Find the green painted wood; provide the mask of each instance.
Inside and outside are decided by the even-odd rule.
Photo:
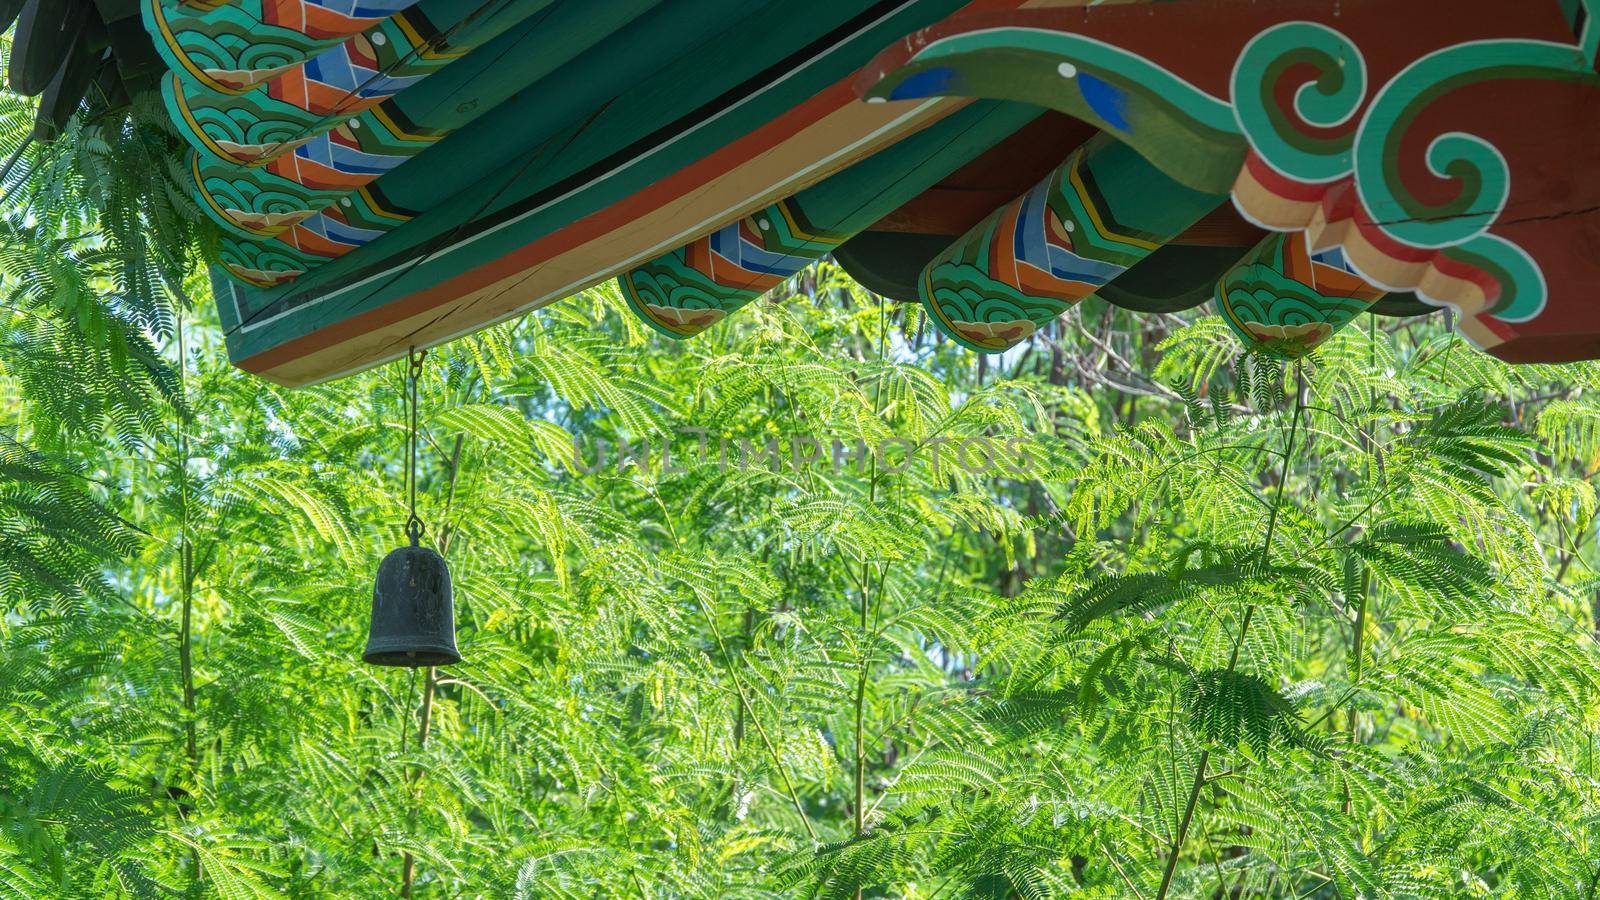
[[[1172,313],[1194,308],[1212,299],[1219,279],[1252,249],[1249,245],[1240,247],[1170,244],[1160,248],[1096,291],[1096,296],[1118,307],[1142,313]]]
[[[685,62],[696,70],[691,77],[717,85],[727,84],[698,64],[714,57],[718,42],[786,27],[797,15],[793,7],[774,0],[753,7],[747,0],[670,0],[611,34],[574,31],[591,17],[575,7],[575,16],[558,21],[569,44],[593,43],[553,68],[534,61],[527,63],[529,76],[513,90],[477,85],[502,79],[499,66],[492,65],[469,83],[491,100],[504,95],[506,100],[474,116],[469,124],[426,146],[426,157],[413,164],[406,161],[374,182],[363,197],[353,197],[336,212],[357,227],[383,233],[475,186],[489,184],[500,190],[517,171],[539,170],[553,150],[569,148],[572,137],[601,126],[594,119],[598,111],[656,83],[666,84],[669,93],[681,90]],[[284,267],[309,271],[326,263],[322,257],[298,253],[283,241],[224,239],[223,263],[253,269]],[[661,102],[645,110],[648,117],[629,127],[646,129],[632,134],[624,126],[611,131],[607,153],[684,115],[683,104]],[[339,189],[314,195],[287,181],[273,183],[289,198],[288,209],[319,208],[344,196]],[[314,231],[338,227],[313,218],[306,227]],[[536,49],[548,51],[550,46],[539,36]],[[402,158],[408,160],[417,152],[411,147]],[[484,207],[482,198],[468,209]],[[519,80],[515,71],[504,83]],[[536,54],[518,54],[537,61]]]
[[[1225,195],[1195,190],[1169,177],[1128,144],[1101,133],[1085,144],[1035,187],[991,214],[924,267],[918,293],[933,322],[949,337],[971,350],[999,353],[1023,341],[1078,302],[1115,279],[1188,228],[1225,201]]]
[[[490,157],[502,175],[478,180],[403,226],[279,289],[238,291],[249,311],[231,337],[230,350],[236,360],[395,300],[496,259],[584,215],[616,203],[780,115],[851,74],[887,43],[958,8],[962,0],[919,0],[875,5],[862,17],[860,3],[820,0],[800,8],[789,2],[761,6],[777,18],[745,18],[699,52],[689,53],[602,109],[569,102],[590,115],[543,139],[529,134],[531,121],[549,127],[539,111],[592,88],[618,60],[579,60],[547,80],[537,95],[505,104],[503,117],[482,118],[439,144],[440,158],[466,161]],[[460,182],[450,165],[430,164],[426,155],[406,165],[420,173],[392,192],[404,202],[421,199],[440,182]],[[854,28],[829,52],[792,61],[789,57],[844,25]],[[740,81],[762,85],[747,97],[721,107],[714,102]]]
[[[1063,10],[1017,11],[959,17],[884,49],[861,80],[868,100],[958,96],[1037,102],[1085,119],[1126,141],[1169,176],[1197,188],[1226,190],[1249,220],[1275,232],[1312,234],[1319,247],[1339,245],[1368,283],[1395,291],[1413,290],[1458,310],[1463,332],[1501,359],[1520,362],[1577,360],[1600,357],[1600,308],[1587,296],[1600,275],[1600,255],[1575,251],[1573,218],[1595,208],[1593,183],[1569,177],[1600,156],[1592,129],[1599,109],[1597,0],[1508,4],[1494,0],[1352,0],[1334,5],[1278,0],[1245,4],[1198,0],[1143,8],[1122,5],[1086,14]]]
[[[1342,250],[1337,248],[1314,254],[1304,233],[1280,233],[1267,236],[1219,280],[1215,291],[1216,309],[1242,343],[1253,351],[1281,359],[1296,359],[1306,356],[1386,294],[1353,271]]]
[[[172,71],[220,89],[242,91],[288,67],[297,66],[413,5],[413,0],[362,0],[341,10],[323,0],[218,0],[214,2],[187,2],[183,0],[140,0],[142,19],[156,49]],[[441,13],[461,0],[423,0]]]
[[[192,165],[202,194],[200,206],[226,231],[246,240],[269,239],[297,222],[344,199],[415,156],[437,146],[438,141],[522,91],[537,90],[537,81],[612,38],[617,30],[656,4],[656,0],[612,0],[598,13],[580,3],[568,0],[529,21],[375,108],[315,126],[315,119],[297,126],[319,129],[283,163],[262,167],[246,167],[202,149]],[[407,207],[383,206],[365,223],[356,216],[371,200],[352,196],[353,204],[342,213],[349,224],[384,230],[396,222],[391,214],[410,215]],[[484,172],[488,169],[453,166],[451,172]],[[259,262],[241,260],[240,264],[257,269]]]
[[[1033,105],[981,102],[960,111],[801,192],[619,276],[619,287],[635,314],[660,333],[675,338],[689,337],[712,326],[925,190],[1033,121],[1042,111]]]
[[[283,76],[245,92],[222,91],[176,74],[163,82],[163,101],[179,132],[197,151],[226,155],[236,165],[257,165],[291,150],[308,139],[346,124],[353,117],[369,130],[379,122],[365,121],[369,97],[418,91],[433,84],[435,74],[444,80],[430,95],[436,102],[463,88],[462,67],[480,75],[486,65],[498,64],[507,69],[507,84],[512,91],[529,82],[515,80],[515,65],[523,60],[514,43],[495,46],[496,38],[509,34],[571,37],[558,20],[572,17],[579,5],[572,0],[507,0],[486,10],[477,0],[427,0],[370,30],[356,53],[376,56],[376,71],[352,66],[351,47],[332,47],[308,63],[300,76]],[[340,83],[340,76],[353,80],[345,100],[330,110],[320,95],[336,93],[325,86]],[[650,0],[602,4],[606,13],[580,12],[582,19],[604,21],[618,7],[651,5]],[[313,100],[299,86],[299,81],[322,82],[324,87]],[[555,43],[525,48],[528,53],[545,54],[562,49]],[[387,86],[409,79],[421,79],[403,90]],[[480,46],[489,52],[468,66]],[[452,108],[469,98],[459,98]]]

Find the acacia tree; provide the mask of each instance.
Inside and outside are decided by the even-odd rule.
[[[134,119],[114,127],[83,121],[54,148],[23,147],[7,182],[0,413],[0,893],[9,896],[477,896],[616,895],[1591,896],[1596,883],[1594,477],[1600,465],[1600,366],[1508,367],[1467,347],[1439,316],[1355,326],[1295,367],[1246,356],[1207,311],[1142,319],[1090,299],[1015,353],[989,360],[939,343],[914,309],[882,302],[823,265],[695,341],[674,345],[643,330],[606,287],[434,352],[425,373],[420,512],[455,573],[462,664],[428,677],[359,663],[375,563],[403,539],[403,363],[300,391],[281,391],[227,366],[181,203],[160,173],[165,136]],[[1032,468],[962,466],[957,453],[1027,435]]]

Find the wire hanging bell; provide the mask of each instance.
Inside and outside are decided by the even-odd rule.
[[[408,436],[407,483],[410,510],[405,529],[410,544],[389,553],[379,565],[373,594],[369,637],[362,659],[369,664],[418,668],[449,665],[462,660],[455,643],[452,580],[446,560],[437,552],[419,545],[423,526],[416,513],[417,385],[425,353],[410,353],[410,428]]]

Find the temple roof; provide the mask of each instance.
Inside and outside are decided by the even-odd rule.
[[[1598,166],[1595,0],[1538,0],[1512,8],[1489,0],[1181,2],[1094,5],[1077,0],[489,0],[239,0],[227,2],[29,0],[21,5],[9,78],[18,91],[43,92],[38,135],[48,140],[84,93],[157,91],[188,152],[189,189],[221,236],[213,284],[234,362],[285,385],[333,378],[538,307],[614,277],[639,315],[664,334],[684,338],[716,323],[813,260],[830,254],[869,288],[922,306],[952,339],[982,353],[1005,350],[1090,293],[1140,312],[1174,311],[1212,300],[1246,345],[1283,356],[1304,354],[1359,313],[1417,314],[1450,304],[1474,341],[1507,360],[1533,361],[1600,357],[1600,313],[1581,293],[1600,276],[1600,182],[1562,175]]]

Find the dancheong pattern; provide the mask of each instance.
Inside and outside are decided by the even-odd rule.
[[[619,288],[634,312],[662,334],[680,338],[697,334],[761,295],[1009,135],[1038,115],[1037,110],[1017,104],[983,102],[974,104],[822,182],[619,276]]]
[[[368,32],[350,38],[301,65],[288,68],[250,92],[221,91],[176,75],[163,83],[163,95],[171,116],[190,145],[237,165],[255,165],[284,154],[409,86],[463,54],[479,30],[471,29],[446,45],[447,30],[429,21],[422,10],[413,8],[382,22]]]
[[[220,226],[229,344],[243,366],[289,384],[330,376],[542,304],[619,273],[651,325],[674,334],[693,333],[863,227],[852,217],[917,180],[859,180],[852,195],[810,192],[872,162],[978,100],[1052,109],[1089,126],[982,197],[931,184],[867,230],[921,235],[898,284],[917,289],[936,324],[966,346],[993,352],[1014,345],[1082,297],[1124,278],[1159,280],[1170,259],[1206,259],[1195,284],[1215,284],[1236,328],[1258,350],[1294,356],[1324,339],[1380,291],[1406,291],[1459,310],[1462,332],[1507,361],[1600,358],[1600,312],[1589,293],[1600,280],[1600,183],[1570,176],[1600,166],[1592,124],[1600,115],[1598,0],[1344,0],[1337,4],[1293,0],[1084,3],[1080,0],[615,0],[236,0],[140,0],[143,18],[171,72],[162,89],[175,126],[195,150],[190,168],[199,205]],[[1296,238],[1264,242],[1230,270],[1227,257],[1261,240],[1233,216],[1198,220],[1228,197],[1251,224]],[[1019,197],[1022,186],[1077,149],[1070,164]],[[1202,256],[1151,253],[1172,242],[1212,248]]]
[[[1101,135],[1073,153],[1066,162],[1033,189],[1000,208],[929,263],[923,272],[918,293],[932,318],[949,336],[971,349],[996,353],[1015,345],[1181,232],[1223,201],[1223,196],[1191,190],[1167,177],[1124,144]]]
[[[1591,209],[1547,173],[1548,159],[1593,160],[1596,141],[1576,123],[1596,113],[1594,1],[1558,4],[1472,5],[1471,20],[1438,21],[1449,9],[1360,2],[1329,15],[1302,9],[1328,22],[1286,21],[1277,4],[1246,4],[1230,10],[1210,4],[1173,4],[1155,28],[1153,13],[1110,10],[1085,17],[1043,12],[954,17],[883,52],[859,82],[868,100],[958,96],[1025,100],[1076,115],[1128,143],[1173,178],[1196,187],[1230,191],[1244,216],[1270,230],[1308,233],[1313,250],[1340,249],[1347,264],[1378,288],[1409,291],[1462,312],[1462,330],[1486,348],[1521,341],[1496,353],[1510,359],[1588,358],[1600,351],[1600,318],[1572,273],[1596,268],[1572,250],[1573,223],[1502,214],[1518,199],[1511,172],[1521,164],[1523,207]],[[1559,284],[1565,314],[1583,319],[1588,337],[1578,337],[1541,319]],[[1557,147],[1528,141],[1531,133],[1545,134]]]
[[[222,234],[218,261],[235,277],[250,284],[268,286],[289,281],[320,263],[343,254],[351,246],[363,244],[405,221],[409,216],[394,212],[375,200],[370,189],[360,188],[342,198],[339,204],[296,224],[273,240],[253,241],[240,239],[230,234]]]
[[[1313,254],[1304,233],[1274,234],[1261,242],[1247,257],[1226,273],[1217,286],[1216,305],[1226,322],[1245,345],[1258,352],[1289,360],[1305,356],[1386,293],[1353,272],[1341,249],[1333,248]]]
[[[316,117],[292,104],[273,109],[244,147],[214,147],[210,129],[190,142],[198,148],[192,164],[202,206],[227,232],[221,263],[235,278],[261,288],[283,283],[314,267],[355,249],[411,218],[414,210],[367,186],[538,81],[594,50],[596,45],[658,5],[658,0],[613,0],[601,6],[533,0],[517,0],[499,6],[492,17],[468,20],[448,35],[448,54],[438,53],[438,70],[424,78],[419,68],[409,87],[394,96],[352,106],[351,114]],[[554,121],[572,101],[564,96],[558,103],[547,97],[537,118]],[[634,55],[627,63],[609,65],[610,72],[647,71],[648,59]],[[233,99],[232,105],[253,104],[245,120],[265,116],[256,95]],[[709,16],[737,7],[743,0],[715,0],[701,12]],[[426,1],[384,25],[418,17],[430,8]],[[545,133],[550,134],[584,113],[579,109]],[[220,107],[232,120],[242,118],[232,107]],[[248,169],[239,160],[244,155],[257,155]],[[424,29],[407,27],[413,42]],[[173,88],[168,88],[169,107],[176,109]],[[277,144],[260,144],[270,136],[282,136]],[[603,90],[599,79],[589,77],[587,83]]]
[[[552,0],[520,0],[498,5],[491,14],[458,0],[433,0],[411,8],[244,93],[221,92],[175,75],[164,82],[163,92],[170,114],[196,152],[193,165],[203,206],[226,229],[241,237],[272,237],[402,163],[478,113],[481,103],[466,103],[458,94],[465,80],[480,73],[478,67],[464,67],[411,99],[411,108],[466,107],[426,129],[416,126],[400,104],[384,103],[403,89],[426,84],[428,75],[511,30],[515,39],[549,23],[523,21]],[[543,46],[521,46],[513,39],[504,49],[541,54]],[[436,22],[428,17],[429,10],[447,19]]]
[[[798,206],[782,200],[749,217],[730,224],[642,267],[635,268],[618,280],[633,311],[658,330],[672,337],[688,337],[703,331],[842,243],[845,236],[823,231],[800,218]]]
[[[521,36],[545,26],[545,20],[525,21],[553,0],[521,0],[500,4],[486,14],[476,7],[451,0],[450,4],[424,2],[399,13],[298,66],[287,68],[247,92],[219,91],[191,79],[175,76],[163,83],[164,98],[173,121],[193,148],[236,166],[260,165],[340,127],[353,133],[377,123],[355,121],[351,118],[414,86],[483,45],[513,30]],[[462,77],[477,73],[474,66],[435,86],[438,90],[414,99],[424,108],[436,106],[461,89]],[[526,52],[543,50],[537,46],[519,48]]]
[[[247,0],[213,4],[144,0],[142,8],[146,28],[155,40],[155,46],[173,71],[217,91],[246,92],[412,5],[415,0]]]

